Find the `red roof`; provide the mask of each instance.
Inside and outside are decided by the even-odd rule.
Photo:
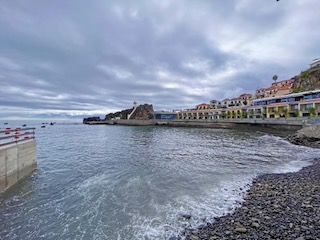
[[[198,105],[197,104],[197,108],[199,106],[210,106],[210,104],[203,103]]]
[[[289,86],[283,86],[278,89],[279,90],[288,90],[292,88]]]

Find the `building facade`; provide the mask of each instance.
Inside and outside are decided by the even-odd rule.
[[[248,105],[243,104],[243,100],[239,102],[238,98],[232,99],[226,99],[220,102],[213,100],[208,105],[211,107],[206,106],[206,108],[198,107],[199,105],[194,109],[180,111],[177,116],[177,119],[188,120],[204,120],[235,119],[258,118],[277,118],[310,117],[320,116],[320,90],[309,91],[272,97],[263,98],[252,100],[250,104]]]

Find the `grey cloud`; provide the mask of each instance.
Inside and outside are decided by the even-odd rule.
[[[286,80],[306,68],[311,60],[319,55],[320,33],[315,32],[312,22],[320,22],[320,16],[313,11],[317,5],[316,0],[296,1],[257,1],[253,0],[209,1],[115,1],[40,1],[36,2],[12,0],[4,2],[0,5],[0,109],[0,118],[12,116],[33,117],[25,111],[34,112],[36,117],[80,116],[100,113],[102,116],[107,111],[130,108],[133,101],[152,103],[156,109],[173,109],[190,108],[199,103],[227,97],[240,91],[253,92],[256,88],[269,85],[273,73]],[[294,13],[295,9],[299,9],[299,14]]]

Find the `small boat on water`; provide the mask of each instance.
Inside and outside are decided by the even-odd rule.
[[[42,125],[41,128],[45,128],[47,126]]]
[[[22,127],[26,127],[28,125],[24,124],[23,123]]]
[[[4,125],[7,125],[8,123],[9,122],[5,122]]]

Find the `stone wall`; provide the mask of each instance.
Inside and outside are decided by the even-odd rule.
[[[0,192],[4,191],[22,179],[30,174],[35,170],[37,165],[36,160],[36,140],[30,140],[28,141],[22,142],[1,147],[0,148]]]

